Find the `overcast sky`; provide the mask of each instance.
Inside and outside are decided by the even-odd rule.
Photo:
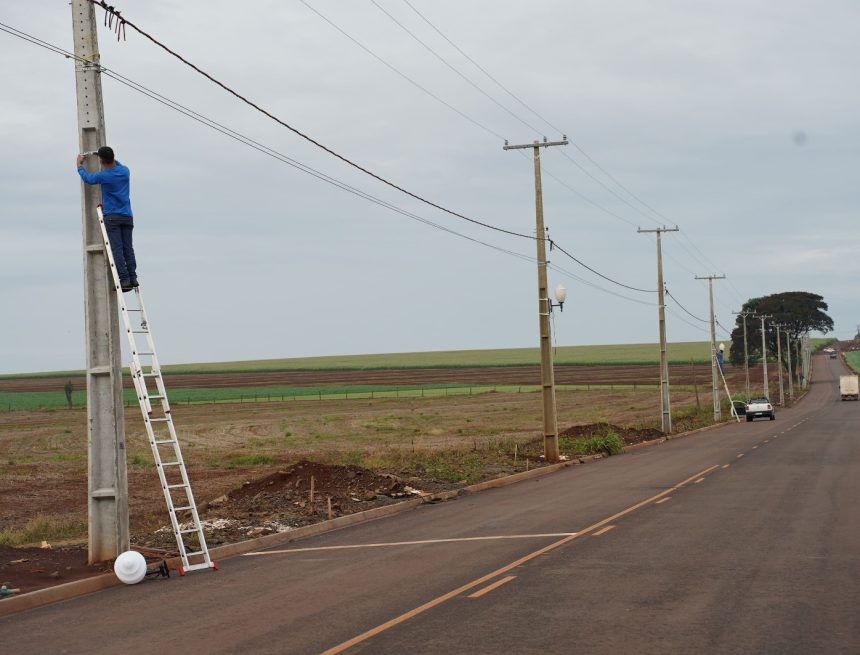
[[[693,2],[612,0],[503,2],[409,0],[432,24],[662,217],[655,217],[570,144],[565,153],[616,193],[610,193],[552,147],[543,153],[546,222],[552,238],[589,265],[629,286],[656,287],[655,240],[635,228],[677,223],[683,232],[663,237],[668,289],[695,315],[707,317],[707,282],[692,280],[694,274],[726,273],[728,280],[715,282],[717,319],[731,330],[732,313],[747,298],[793,289],[823,294],[841,338],[853,336],[858,313],[860,96],[858,83],[860,5],[854,0]],[[103,79],[107,135],[120,160],[131,168],[138,271],[163,363],[381,352],[537,346],[536,273],[534,264],[419,223],[330,186],[209,129],[113,81]],[[491,81],[401,0],[377,2],[498,103],[535,128],[527,127],[440,62],[369,0],[308,0],[309,4],[452,109],[389,69],[297,0],[244,3],[191,0],[181,3],[117,3],[127,17],[272,113],[375,172],[446,207],[516,232],[534,231],[534,185],[531,160],[501,145],[562,136]],[[3,92],[0,96],[0,372],[76,369],[84,366],[80,184],[73,165],[78,148],[73,63],[0,32]],[[102,64],[277,150],[429,220],[505,249],[534,257],[534,242],[485,231],[414,201],[344,165],[236,100],[129,29],[122,43],[105,28],[99,33]],[[655,296],[622,289],[552,252],[551,262],[625,299],[553,270],[549,284],[568,287],[568,302],[555,321],[557,343],[566,345],[657,341]],[[72,47],[70,7],[64,0],[3,3],[0,21],[66,48]],[[706,328],[668,301],[669,341],[706,340]]]

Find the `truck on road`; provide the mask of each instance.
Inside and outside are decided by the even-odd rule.
[[[775,416],[774,409],[768,398],[764,397],[752,398],[746,405],[745,414],[747,422],[752,422],[755,418],[762,417],[766,417],[770,420],[775,420]]]
[[[860,391],[858,388],[858,375],[844,375],[840,377],[840,393],[842,401],[849,400],[860,400]]]

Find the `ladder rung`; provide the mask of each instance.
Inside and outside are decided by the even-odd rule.
[[[155,440],[153,443],[160,445],[161,444],[177,443],[177,441],[173,439],[170,439],[166,440]]]
[[[163,467],[172,466],[177,466],[181,465],[181,462],[177,461],[173,462],[166,462],[159,464]],[[184,486],[186,485],[181,485]]]
[[[149,418],[150,422],[166,422],[170,420],[170,417],[167,417],[163,418]]]
[[[157,372],[153,373],[141,373],[142,377],[158,377],[162,376],[160,372]]]
[[[147,397],[151,400],[158,400],[166,398],[166,396],[162,395],[151,395]]]
[[[132,330],[131,332],[134,334],[149,334],[149,331],[147,330]]]
[[[156,354],[153,352],[138,352],[136,353],[138,356],[142,355],[147,356],[151,356]]]
[[[195,556],[201,555],[205,555],[208,553],[205,551],[199,551],[195,552],[187,552],[186,554],[186,558],[189,558]],[[186,567],[186,571],[191,569],[190,565],[189,567]],[[191,565],[200,567],[203,565]]]
[[[138,308],[126,308],[126,311],[129,312],[141,312],[142,310]]]
[[[185,488],[187,485],[183,483],[181,484],[167,485],[167,488],[170,489],[181,488]]]
[[[179,531],[180,534],[185,534],[194,533],[198,532],[198,528],[194,527],[196,528],[191,528]]]
[[[204,562],[197,564],[191,564],[184,567],[184,571],[188,572],[201,569],[208,569],[210,568],[218,570],[214,563],[210,561],[210,563]]]
[[[174,507],[174,512],[186,511],[194,508],[191,506],[184,506],[182,507]]]

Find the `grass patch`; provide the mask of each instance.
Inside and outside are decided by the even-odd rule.
[[[240,455],[229,457],[220,465],[228,469],[233,469],[240,466],[265,466],[274,464],[274,459],[272,456],[261,454],[255,454],[253,455]],[[215,466],[219,466],[219,464],[215,464]]]
[[[0,530],[0,545],[16,547],[34,544],[40,544],[43,540],[49,543],[85,537],[87,533],[87,520],[71,519],[61,519],[49,517],[42,515],[38,515],[28,520],[24,527],[19,529],[7,528]]]
[[[613,431],[611,431],[604,435],[596,436],[571,438],[562,436],[559,440],[559,448],[562,453],[572,455],[582,455],[603,454],[608,456],[622,454],[625,445],[624,442],[618,434]]]
[[[848,364],[855,372],[860,373],[860,351],[850,351],[845,353],[845,358]]]

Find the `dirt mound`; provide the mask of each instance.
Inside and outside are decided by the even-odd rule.
[[[391,474],[379,473],[357,466],[337,466],[303,460],[290,467],[244,483],[239,487],[201,506],[201,518],[210,546],[288,530],[318,522],[327,518],[349,514],[419,496],[424,492],[409,486],[408,481]],[[144,538],[142,546],[168,548],[174,547],[172,530],[167,526]],[[314,489],[313,500],[310,492],[312,478]]]
[[[581,425],[574,425],[561,432],[560,436],[573,438],[582,437],[586,437],[603,436],[610,432],[614,432],[627,444],[633,444],[658,438],[663,436],[662,432],[655,428],[642,428],[624,427],[604,422]]]
[[[380,474],[357,466],[336,466],[302,460],[287,470],[278,471],[255,481],[249,482],[226,495],[227,502],[232,505],[254,505],[261,502],[269,504],[273,501],[289,502],[300,501],[309,501],[311,480],[313,478],[316,499],[331,497],[333,502],[357,499],[366,501],[375,500],[377,496],[403,497],[407,494],[404,484],[397,476]]]

